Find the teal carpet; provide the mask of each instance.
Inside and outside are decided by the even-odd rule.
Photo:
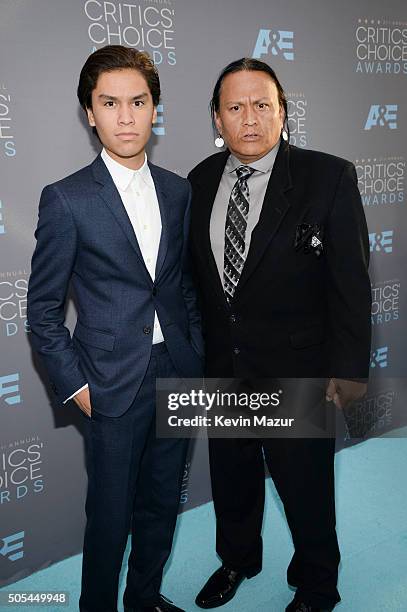
[[[407,442],[406,438],[379,438],[369,440],[340,452],[336,456],[336,488],[338,532],[342,556],[339,587],[342,599],[334,612],[407,612],[407,490],[406,486]],[[164,578],[162,592],[188,612],[200,610],[194,604],[195,595],[211,572],[219,566],[215,553],[214,517],[212,504],[207,504],[179,516],[173,553]],[[235,598],[221,609],[227,612],[282,612],[294,593],[286,586],[285,572],[292,553],[292,544],[281,506],[272,482],[268,481],[264,529],[264,560],[262,573],[242,584]],[[69,610],[76,611],[79,592],[81,559],[78,555],[2,589],[3,591],[32,590],[38,591],[59,589],[69,591],[71,603]],[[40,612],[50,608],[35,606],[8,608]],[[122,572],[121,591],[124,587],[124,572]]]

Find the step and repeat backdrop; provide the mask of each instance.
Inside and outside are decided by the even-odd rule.
[[[404,376],[406,367],[407,224],[405,190],[407,146],[407,10],[404,0],[356,0],[350,4],[324,0],[251,0],[126,0],[34,0],[1,0],[0,11],[0,587],[81,550],[84,522],[85,470],[79,416],[73,406],[59,407],[48,388],[47,378],[30,347],[26,310],[27,289],[39,197],[42,187],[89,163],[99,151],[99,144],[87,126],[75,95],[79,73],[88,54],[106,44],[121,44],[149,51],[160,70],[163,94],[148,155],[152,161],[185,176],[196,163],[216,150],[207,107],[218,72],[229,62],[246,55],[271,63],[288,94],[291,144],[321,150],[347,158],[355,164],[370,234],[373,336],[369,393],[349,416],[348,425],[338,432],[338,449],[345,449],[359,436],[395,435],[403,421]],[[185,510],[211,499],[205,440],[197,440],[185,468],[181,508]],[[70,327],[75,319],[74,308],[69,304],[66,321]]]

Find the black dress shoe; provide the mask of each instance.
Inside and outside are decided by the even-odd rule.
[[[239,586],[246,576],[243,572],[231,570],[223,565],[213,573],[197,596],[195,601],[196,605],[202,608],[207,609],[218,607],[223,605],[230,601],[234,596]]]
[[[154,606],[146,606],[131,608],[125,607],[123,612],[185,612],[184,610],[174,605],[173,602],[162,595],[160,595],[160,601]]]
[[[332,612],[333,608],[323,608],[311,606],[296,598],[294,598],[292,602],[286,608],[286,612]]]

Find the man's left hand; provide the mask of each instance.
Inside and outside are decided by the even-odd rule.
[[[336,378],[331,378],[328,384],[326,392],[326,397],[327,401],[333,401],[336,407],[340,409],[345,408],[352,402],[363,397],[367,391],[367,384],[365,383],[351,380]]]

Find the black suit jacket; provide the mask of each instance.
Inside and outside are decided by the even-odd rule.
[[[343,159],[319,152],[306,150],[291,146],[282,141],[268,185],[259,221],[253,232],[246,262],[232,302],[228,306],[210,245],[209,224],[213,204],[229,152],[218,153],[204,160],[189,175],[193,190],[190,244],[201,305],[206,352],[206,376],[260,377],[282,376],[366,378],[369,370],[371,324],[370,320],[371,294],[368,272],[369,244],[367,228],[353,164]],[[297,227],[301,224],[319,224],[323,229],[323,254],[319,257],[312,251],[306,254],[303,248],[296,250],[294,246]]]

